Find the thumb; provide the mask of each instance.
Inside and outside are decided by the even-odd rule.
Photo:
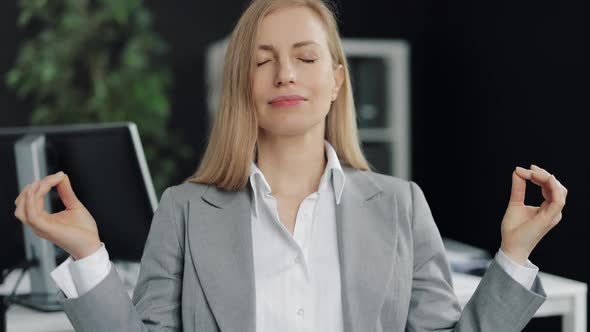
[[[518,175],[516,170],[512,174],[512,185],[509,205],[524,205],[525,196],[526,190],[526,180]]]
[[[64,174],[63,178],[57,185],[57,190],[60,197],[65,207],[68,209],[76,208],[80,206],[81,204],[77,197],[73,191],[70,181],[68,176]]]

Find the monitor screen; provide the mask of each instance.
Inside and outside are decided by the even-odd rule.
[[[15,161],[14,142],[13,136],[9,136],[0,134],[0,270],[8,269],[23,261],[25,257],[24,240],[21,222],[14,216],[15,206],[14,202],[19,193]]]
[[[3,207],[0,217],[0,248],[3,252],[0,265],[3,269],[16,263],[24,258],[23,239],[21,222],[14,216],[14,201],[19,192],[14,152],[14,143],[26,134],[44,134],[47,174],[64,171],[69,176],[73,190],[82,203],[96,220],[101,240],[105,245],[112,260],[123,260],[136,261],[140,260],[153,215],[157,204],[157,200],[136,127],[134,123],[75,125],[11,128],[0,128],[0,165],[2,165],[0,195],[0,203]],[[53,212],[62,211],[64,207],[55,187],[48,194]]]

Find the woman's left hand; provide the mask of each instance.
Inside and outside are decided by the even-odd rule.
[[[552,174],[532,164],[530,170],[518,166],[512,175],[512,185],[510,201],[501,225],[501,231],[502,239],[501,248],[504,253],[521,265],[526,265],[529,255],[546,233],[558,224],[562,217],[562,210],[565,204],[568,191]],[[526,180],[530,180],[542,188],[542,194],[545,200],[540,207],[525,205]]]

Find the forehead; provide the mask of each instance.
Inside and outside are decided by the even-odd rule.
[[[285,47],[289,47],[295,43],[302,41],[314,41],[322,47],[326,47],[326,34],[324,26],[318,15],[312,9],[305,7],[283,7],[273,11],[263,18],[258,28],[256,36],[256,45],[272,45],[278,48]]]

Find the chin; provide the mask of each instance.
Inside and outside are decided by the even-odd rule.
[[[278,119],[269,123],[259,123],[260,129],[272,135],[289,136],[300,136],[313,131],[317,129],[318,124],[319,124],[324,120],[320,119],[317,121],[309,121],[309,119],[296,119],[290,118],[292,119],[281,118],[283,119]]]
[[[279,125],[273,126],[261,127],[261,131],[262,130],[269,134],[276,136],[298,136],[303,135],[311,130],[313,127],[308,126],[304,126],[288,125]]]
[[[309,108],[287,107],[288,108],[267,109],[265,114],[259,114],[258,123],[260,129],[272,135],[290,136],[303,135],[314,130],[319,125],[325,122],[325,115],[312,112]]]

